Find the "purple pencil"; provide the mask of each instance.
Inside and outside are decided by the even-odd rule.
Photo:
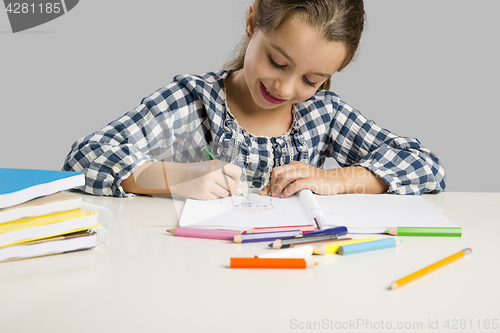
[[[236,235],[230,240],[236,243],[261,242],[268,241],[274,241],[278,239],[290,238],[297,237],[302,237],[302,230],[290,230],[288,231],[273,232],[263,233],[258,233],[240,234]]]

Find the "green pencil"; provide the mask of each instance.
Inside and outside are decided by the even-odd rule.
[[[431,236],[440,237],[461,237],[462,231],[460,227],[397,227],[391,228],[384,232],[396,236],[426,236],[433,237]]]
[[[210,159],[208,160],[217,160],[217,157],[216,157],[208,146],[205,146],[205,147],[200,150]]]

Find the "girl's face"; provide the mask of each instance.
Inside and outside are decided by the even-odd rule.
[[[325,40],[317,30],[295,17],[288,19],[281,24],[279,28],[269,33],[264,33],[258,29],[252,29],[253,20],[249,17],[247,28],[251,33],[251,38],[245,56],[243,72],[247,86],[256,105],[264,109],[272,109],[282,106],[290,105],[310,98],[324,82],[334,74],[341,66],[347,54],[345,46],[340,42],[330,42]]]

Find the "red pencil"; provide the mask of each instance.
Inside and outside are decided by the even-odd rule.
[[[315,226],[313,225],[301,225],[297,226],[291,226],[271,227],[267,227],[253,228],[246,231],[246,233],[255,233],[274,232],[284,231],[295,230],[301,230],[303,233],[315,231]]]

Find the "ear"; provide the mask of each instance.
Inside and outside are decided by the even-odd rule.
[[[248,39],[249,37],[250,39],[255,32],[255,18],[253,6],[255,5],[251,4],[249,9],[247,18],[245,30],[248,35]]]

